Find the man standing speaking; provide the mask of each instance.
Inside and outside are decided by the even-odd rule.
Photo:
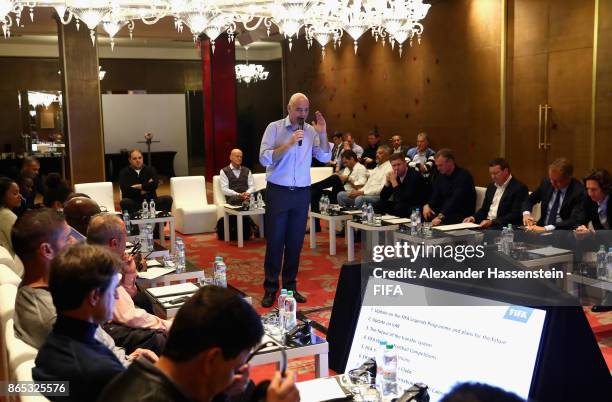
[[[311,180],[310,171],[312,156],[324,163],[330,161],[331,153],[327,136],[325,119],[319,111],[315,111],[315,120],[311,124],[305,123],[309,110],[309,100],[303,93],[296,93],[291,96],[287,108],[288,114],[286,118],[270,123],[266,129],[262,139],[260,150],[260,163],[266,167],[267,175],[265,226],[267,246],[264,265],[265,273],[263,307],[271,307],[274,303],[279,286],[279,277],[282,261],[282,287],[292,291],[298,304],[306,302],[306,298],[297,291],[296,280],[304,237],[310,199],[310,188]]]

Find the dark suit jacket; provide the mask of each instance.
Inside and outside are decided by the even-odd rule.
[[[385,185],[381,191],[380,196],[384,212],[403,217],[409,217],[413,208],[421,208],[426,201],[426,197],[428,193],[427,184],[422,175],[411,169],[407,169],[406,175],[401,183],[395,188]],[[389,199],[393,196],[393,201]]]
[[[507,186],[500,200],[497,212],[497,216],[493,221],[494,226],[507,226],[508,224],[517,225],[522,225],[522,207],[529,195],[527,186],[519,181],[512,177]],[[494,183],[490,183],[487,187],[482,207],[478,210],[474,216],[477,224],[486,219],[495,193],[497,188]]]
[[[562,221],[554,225],[556,229],[573,230],[584,221],[584,203],[585,191],[583,185],[577,180],[572,178],[567,190],[561,206],[559,212]],[[548,178],[544,178],[538,188],[529,196],[524,205],[523,210],[531,211],[534,205],[541,202],[541,216],[537,224],[539,226],[545,226],[546,218],[548,211],[548,205],[553,194],[554,189]]]
[[[143,165],[142,169],[139,174],[129,166],[124,167],[121,171],[119,177],[119,182],[123,198],[129,198],[137,202],[141,202],[145,199],[154,199],[157,197],[156,192],[158,181],[156,172],[154,168],[149,166]],[[146,192],[146,196],[142,196],[140,190],[130,187],[136,184],[142,184],[142,189]],[[150,178],[153,181],[149,182]]]
[[[596,230],[600,230],[604,229],[600,221],[598,211],[598,204],[591,199],[587,194],[584,201],[584,219],[583,224],[586,226],[590,222],[592,222],[593,228]],[[608,225],[612,226],[612,195],[608,197],[607,210],[607,219]]]
[[[436,214],[442,212],[445,217],[442,224],[453,224],[462,222],[464,218],[474,215],[476,196],[473,178],[470,172],[458,166],[457,166],[450,176],[439,174],[434,181],[433,186],[433,192],[428,205],[433,209]]]

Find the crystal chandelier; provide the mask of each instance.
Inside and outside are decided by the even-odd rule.
[[[235,66],[236,80],[239,82],[246,83],[248,87],[248,85],[253,82],[256,82],[267,79],[269,74],[262,65],[256,64],[249,64],[248,59],[248,46],[245,46],[246,58],[246,64],[238,64]]]
[[[325,46],[332,42],[336,48],[345,32],[352,40],[355,54],[358,50],[358,40],[369,30],[376,39],[382,38],[382,44],[389,40],[393,49],[397,46],[401,57],[403,46],[407,40],[411,44],[415,35],[419,42],[423,31],[422,21],[426,16],[431,6],[420,0],[120,0],[0,0],[0,23],[5,37],[9,37],[12,26],[20,26],[22,11],[27,7],[33,22],[35,7],[54,7],[62,23],[69,24],[74,20],[78,30],[81,23],[85,24],[95,45],[97,27],[110,38],[111,48],[115,46],[113,38],[127,25],[131,39],[135,21],[139,20],[148,25],[154,24],[164,17],[173,17],[176,30],[181,32],[186,25],[196,40],[206,37],[210,40],[214,53],[214,43],[222,33],[227,33],[230,42],[237,32],[254,30],[263,25],[270,35],[273,24],[288,41],[290,51],[295,40],[302,31],[309,47],[316,41],[325,55]]]

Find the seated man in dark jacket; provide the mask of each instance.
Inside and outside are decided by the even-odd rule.
[[[420,208],[426,200],[428,193],[427,183],[421,174],[411,169],[409,169],[404,155],[400,153],[394,153],[389,160],[393,169],[387,176],[387,181],[380,194],[382,212],[400,217],[409,217],[413,209]]]
[[[137,360],[105,389],[99,400],[116,402],[133,401],[147,402],[152,401],[201,401],[222,400],[226,397],[241,394],[239,399],[244,401],[299,402],[299,393],[294,383],[294,374],[289,371],[283,379],[278,371],[270,383],[265,382],[244,392],[249,383],[249,356],[251,349],[259,343],[263,335],[261,319],[250,305],[237,294],[227,289],[213,286],[207,286],[200,289],[181,307],[172,325],[164,352],[156,364],[151,364],[142,359]]]
[[[122,372],[125,368],[112,351],[94,338],[98,325],[111,319],[122,261],[109,250],[102,247],[80,243],[69,248],[61,253],[53,260],[49,278],[49,289],[58,315],[52,330],[39,350],[32,373],[34,381],[69,381],[69,398],[50,397],[52,400],[73,401],[83,402],[95,400],[101,391],[115,375]]]
[[[444,224],[454,224],[462,222],[465,218],[472,215],[475,209],[476,196],[473,178],[470,172],[456,165],[453,153],[448,149],[440,149],[435,156],[435,163],[439,173],[434,181],[432,194],[429,203],[424,206],[423,211],[424,218],[431,221],[434,226]]]
[[[487,186],[486,192],[482,206],[475,215],[464,219],[464,222],[476,222],[484,229],[500,229],[510,224],[517,226],[522,225],[522,207],[528,196],[528,188],[522,183],[512,176],[508,162],[502,158],[496,158],[489,163],[489,172],[493,182]]]
[[[549,167],[548,178],[543,179],[539,187],[525,200],[523,208],[523,221],[528,230],[537,232],[552,231],[556,229],[567,230],[574,230],[584,221],[584,187],[579,181],[572,177],[573,171],[573,166],[567,158],[558,158]],[[541,217],[536,223],[531,214],[532,207],[538,202],[541,206]]]
[[[122,169],[119,175],[119,182],[123,198],[120,203],[122,212],[126,210],[132,215],[140,210],[142,205],[143,200],[155,200],[156,210],[168,212],[171,210],[173,201],[171,196],[162,196],[158,197],[156,191],[159,183],[155,169],[151,167],[144,165],[142,153],[137,149],[133,149],[129,155],[129,166]]]

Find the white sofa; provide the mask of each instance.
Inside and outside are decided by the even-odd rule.
[[[223,206],[226,202],[225,197],[222,192],[220,186],[219,175],[215,175],[213,178],[213,202],[217,209],[217,218],[223,217]],[[310,171],[311,177],[311,183],[316,183],[332,175],[333,171],[333,167],[311,167]],[[255,173],[253,175],[255,190],[258,191],[266,187],[266,173]]]
[[[214,232],[217,219],[217,207],[214,205],[209,205],[207,201],[205,182],[204,176],[185,176],[183,177],[174,177],[170,179],[170,185],[171,195],[173,199],[172,214],[175,219],[176,230],[184,234],[190,234],[210,232]]]
[[[75,192],[86,194],[102,208],[103,206],[109,212],[116,213],[113,191],[113,186],[111,182],[95,182],[91,183],[80,183],[74,185]]]

